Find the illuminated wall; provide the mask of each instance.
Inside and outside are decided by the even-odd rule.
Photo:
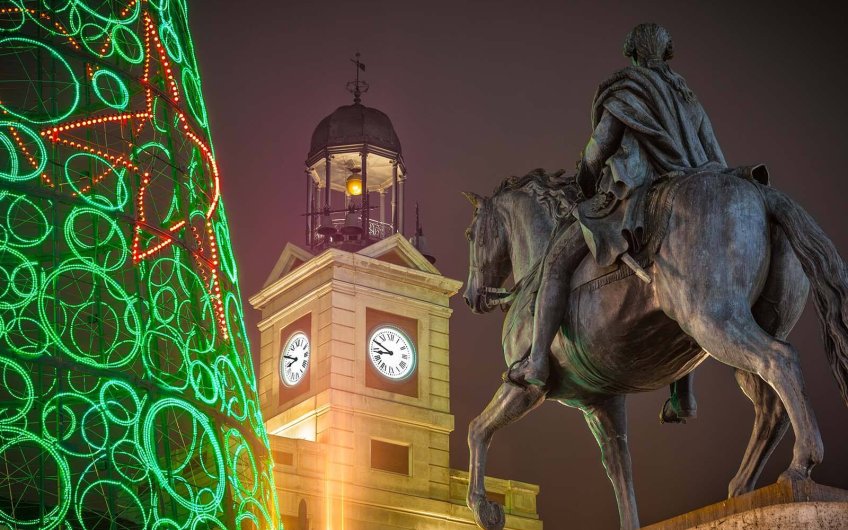
[[[244,327],[236,270],[193,46],[188,29],[185,0],[5,0],[0,3],[0,528],[33,529],[107,528],[111,529],[280,528],[268,444],[256,399],[256,382]]]

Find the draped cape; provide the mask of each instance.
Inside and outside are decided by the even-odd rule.
[[[594,175],[582,170],[578,175],[578,182],[586,195],[594,197],[578,206],[577,213],[590,248],[601,265],[609,265],[630,247],[637,247],[644,236],[644,199],[650,182],[662,175],[709,169],[723,170],[726,163],[705,111],[697,100],[688,101],[658,70],[636,66],[631,66],[621,70],[600,85],[593,100],[591,117],[594,138],[609,137],[597,131],[606,112],[614,117],[625,126],[618,146],[606,146],[602,151],[615,153],[601,165],[600,174]]]

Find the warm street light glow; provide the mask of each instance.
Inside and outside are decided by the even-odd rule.
[[[348,194],[352,196],[358,196],[362,194],[362,180],[360,175],[361,169],[357,168],[351,169],[351,174],[347,177],[346,182],[346,189]]]

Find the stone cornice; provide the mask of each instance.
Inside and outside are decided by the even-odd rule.
[[[430,290],[449,298],[461,288],[462,282],[437,274],[425,272],[383,261],[379,259],[336,249],[328,249],[269,285],[248,299],[250,303],[255,309],[260,309],[272,299],[306,281],[317,276],[323,269],[338,268],[352,270],[355,275],[367,275]],[[336,277],[335,271],[331,276]]]

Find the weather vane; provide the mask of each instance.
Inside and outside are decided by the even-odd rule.
[[[346,89],[354,95],[354,103],[358,105],[361,101],[361,95],[369,90],[369,85],[366,81],[361,81],[359,77],[360,71],[365,71],[365,64],[360,61],[360,53],[356,51],[355,58],[350,60],[355,64],[356,74],[355,81],[347,82]]]

